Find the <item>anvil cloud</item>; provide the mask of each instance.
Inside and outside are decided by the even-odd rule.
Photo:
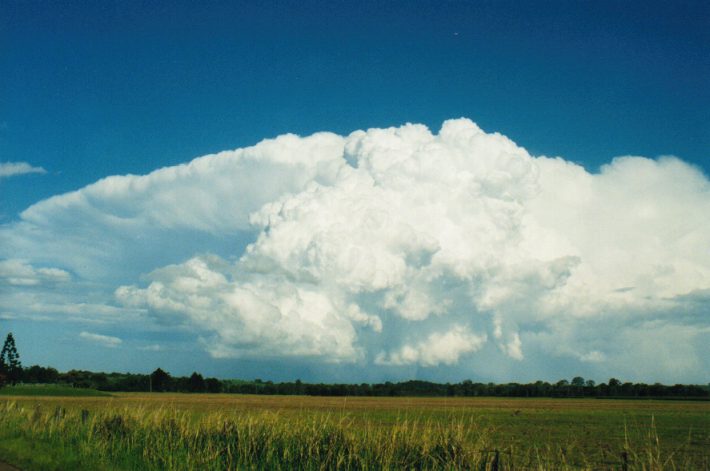
[[[49,305],[85,305],[87,298],[111,311],[110,322],[120,324],[122,315],[145,322],[190,327],[196,340],[215,358],[279,358],[376,368],[419,367],[459,368],[469,374],[491,374],[489,369],[474,366],[478,355],[505,365],[528,364],[532,370],[553,375],[556,362],[571,362],[592,372],[611,371],[629,376],[697,380],[710,372],[707,347],[710,332],[710,183],[701,171],[676,158],[618,157],[594,173],[561,158],[535,157],[501,134],[485,132],[468,119],[446,121],[437,135],[421,124],[353,132],[346,137],[324,132],[307,137],[285,135],[247,148],[199,158],[185,165],[160,169],[144,176],[112,176],[77,191],[41,201],[22,212],[20,220],[0,228],[0,276],[11,285],[1,309],[21,318]],[[67,287],[60,296],[55,288],[58,282]]]

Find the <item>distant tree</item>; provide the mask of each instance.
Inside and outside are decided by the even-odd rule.
[[[45,368],[37,365],[34,365],[28,368],[23,368],[23,382],[30,383],[56,383],[58,380],[59,374],[56,369],[49,367]]]
[[[589,388],[594,388],[596,383],[595,382],[595,381],[590,379],[585,382],[585,386]]]
[[[8,368],[7,356],[7,352],[5,346],[3,346],[3,348],[0,352],[0,374],[4,377],[2,378],[7,378]],[[7,340],[6,338],[5,345],[7,345]]]
[[[585,384],[584,378],[580,376],[577,376],[573,378],[571,382],[571,385],[577,387],[583,387]]]
[[[160,368],[157,368],[151,375],[150,377],[153,391],[161,392],[169,390],[171,383],[172,378],[171,378],[170,374],[164,371]]]
[[[14,338],[12,333],[9,333],[6,338],[5,342],[1,351],[0,352],[0,367],[3,368],[3,372],[12,384],[16,384],[21,379],[22,373],[21,363],[19,359],[19,355],[17,351]]]
[[[208,393],[218,393],[222,392],[223,388],[223,384],[222,383],[219,379],[213,378],[207,378],[205,381],[205,385]]]
[[[609,395],[614,396],[618,394],[619,393],[619,389],[621,385],[621,381],[615,378],[610,378],[608,382],[608,391]]]
[[[0,388],[1,388],[5,385],[7,381],[7,377],[5,365],[0,365]]]
[[[189,392],[204,392],[206,388],[204,379],[202,375],[197,373],[198,372],[193,372],[188,381],[188,388]]]
[[[5,355],[1,355],[0,358],[0,388],[4,386],[6,384],[7,380],[7,366],[6,362]]]
[[[100,389],[105,386],[108,380],[107,375],[104,373],[100,372],[98,373],[94,373],[90,375],[90,379],[93,384],[93,388]]]

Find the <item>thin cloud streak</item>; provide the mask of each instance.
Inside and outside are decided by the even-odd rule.
[[[122,339],[116,337],[104,335],[83,331],[79,335],[80,338],[84,339],[102,346],[111,348],[115,348],[119,346],[123,343]]]

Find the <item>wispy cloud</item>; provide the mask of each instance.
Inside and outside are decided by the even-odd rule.
[[[79,335],[81,338],[100,345],[107,347],[114,348],[122,344],[122,340],[120,338],[82,331]]]
[[[26,174],[31,174],[35,173],[39,174],[43,174],[47,173],[45,169],[41,167],[35,167],[30,164],[26,162],[0,162],[0,178],[4,178]]]
[[[137,349],[144,351],[149,351],[154,352],[163,351],[164,349],[161,345],[157,344],[150,344],[152,345],[148,345],[140,347]]]

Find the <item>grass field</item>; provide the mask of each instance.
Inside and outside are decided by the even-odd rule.
[[[0,399],[0,458],[26,469],[447,469],[710,469],[710,402],[608,400],[468,398],[334,398],[291,396],[152,394],[121,393],[106,397],[52,397],[22,396]]]
[[[0,389],[0,396],[38,396],[85,397],[99,396],[100,397],[107,397],[111,394],[93,389],[79,388],[75,388],[70,386],[52,385],[17,385],[15,386],[6,386]]]

